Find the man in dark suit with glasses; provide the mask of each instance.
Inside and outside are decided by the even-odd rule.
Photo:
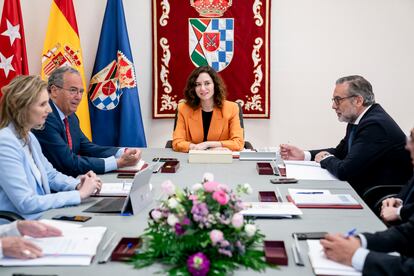
[[[412,175],[412,168],[408,152],[404,149],[406,137],[398,125],[375,100],[371,84],[361,76],[354,75],[341,78],[337,80],[332,99],[332,106],[338,117],[339,121],[347,123],[347,127],[345,136],[336,147],[316,150],[306,151],[292,145],[282,144],[280,150],[282,158],[286,160],[314,160],[320,163],[322,168],[326,169],[340,180],[348,181],[360,195],[369,188],[378,185],[404,185]]]

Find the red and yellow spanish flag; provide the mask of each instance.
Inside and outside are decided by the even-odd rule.
[[[55,69],[62,66],[70,66],[75,68],[80,72],[82,79],[85,91],[87,91],[84,74],[82,53],[77,25],[76,17],[72,0],[53,0],[51,8],[49,22],[42,55],[42,70],[41,75],[43,79],[47,79],[51,72]],[[82,131],[91,140],[91,131],[88,104],[87,93],[83,93],[83,98],[76,112],[79,118]]]

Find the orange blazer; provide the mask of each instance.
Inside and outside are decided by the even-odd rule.
[[[243,149],[244,145],[243,129],[241,128],[239,116],[239,107],[236,103],[228,101],[224,101],[222,109],[214,107],[211,121],[207,137],[207,141],[220,141],[223,147],[225,147],[233,151],[239,151]],[[202,117],[202,109],[200,107],[195,110],[185,103],[180,103],[178,106],[177,122],[176,127],[173,133],[173,147],[174,151],[187,152],[189,151],[190,142],[196,144],[203,142],[204,135]]]

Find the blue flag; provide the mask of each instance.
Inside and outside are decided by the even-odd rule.
[[[91,124],[93,141],[100,145],[128,147],[146,147],[146,141],[142,119],[136,78],[125,19],[122,0],[108,0],[103,21],[97,54],[88,93],[89,100]]]

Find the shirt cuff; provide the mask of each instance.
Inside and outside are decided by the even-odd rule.
[[[115,157],[116,158],[120,158],[124,152],[126,148],[118,148],[120,149],[116,152]]]
[[[367,241],[366,237],[362,234],[358,234],[358,238],[360,239],[362,249],[363,248],[367,248]]]
[[[308,151],[304,151],[304,161],[311,161],[311,153]]]
[[[401,220],[401,215],[400,215],[402,207],[404,206],[402,205],[401,205],[396,209],[396,213],[399,219]]]
[[[112,157],[108,157],[103,159],[105,163],[105,172],[113,171],[114,170],[118,169],[116,159],[114,156],[110,156]]]
[[[4,225],[1,226],[1,232],[0,237],[15,236],[21,236],[21,235],[17,227],[17,221],[14,221],[14,222]]]
[[[333,157],[333,155],[328,153],[329,154],[325,154],[324,157],[319,161],[322,161],[330,157]]]
[[[369,250],[359,247],[355,252],[352,258],[352,266],[358,271],[362,271],[363,269],[366,258],[369,253]]]

